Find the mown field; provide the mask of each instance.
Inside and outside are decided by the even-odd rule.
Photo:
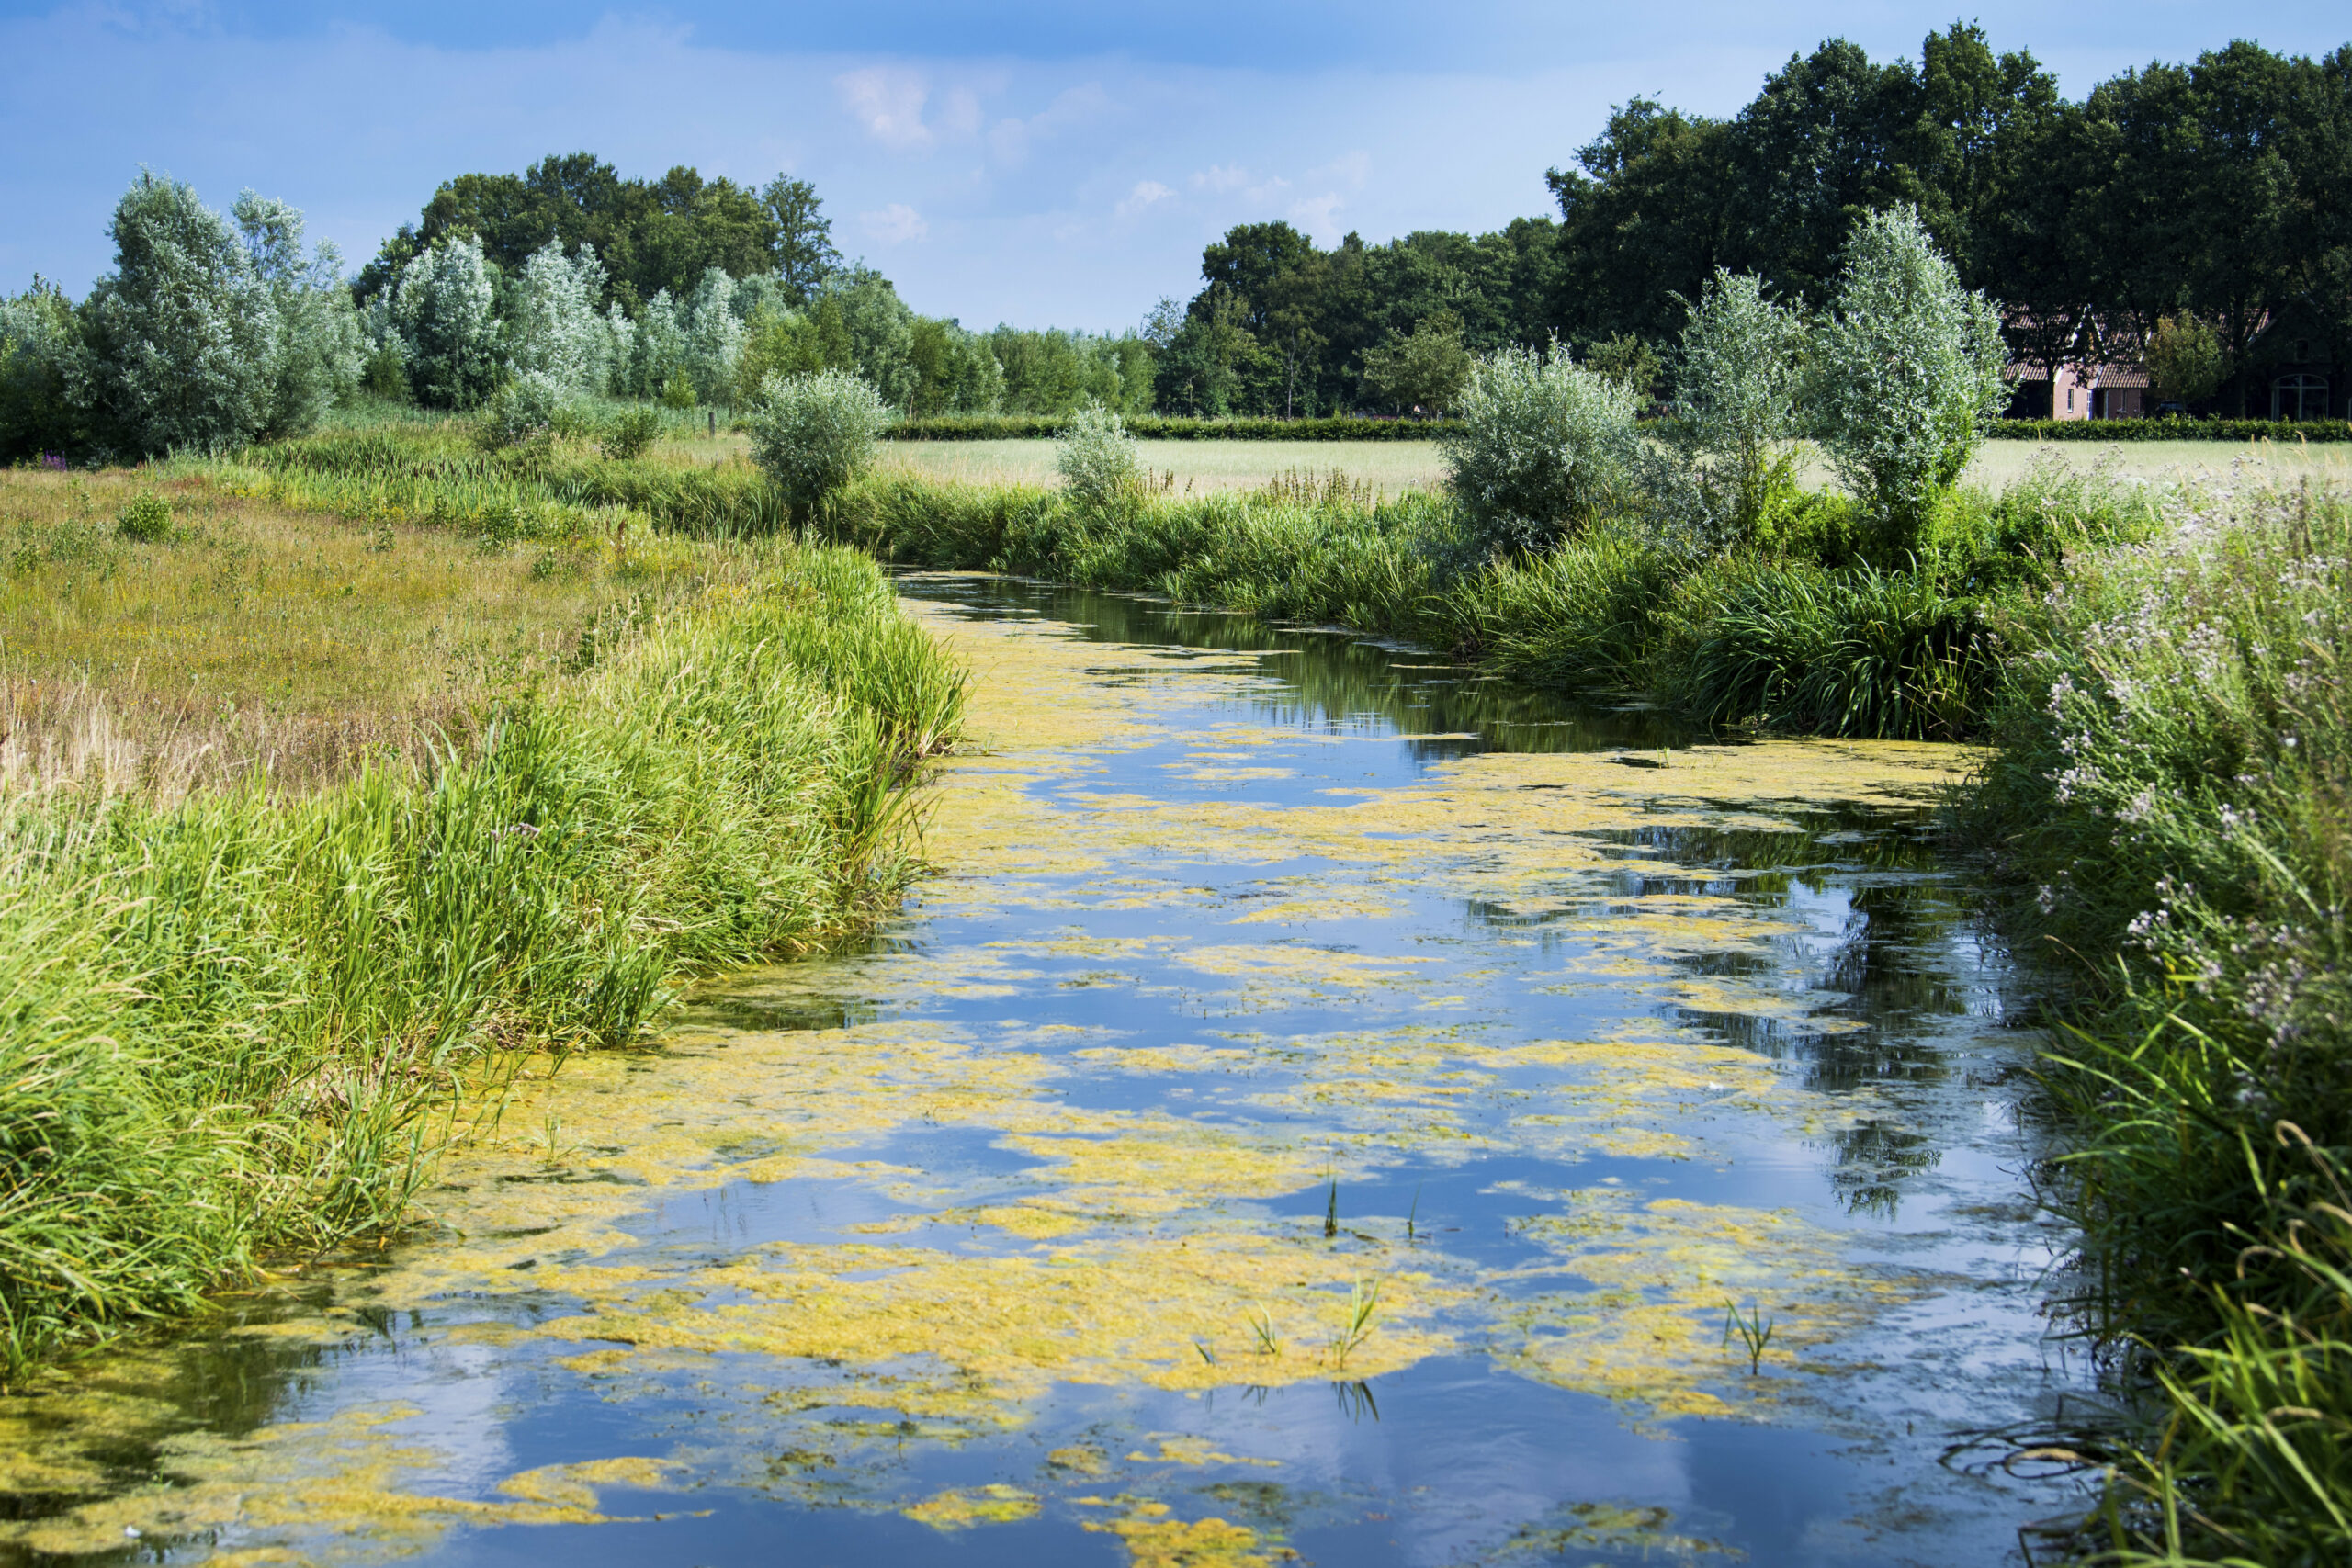
[[[1970,465],[1963,482],[2004,491],[2039,465],[2059,464],[2078,471],[2109,470],[2120,476],[2160,479],[2199,476],[2222,477],[2243,469],[2289,480],[2309,475],[2321,483],[2352,483],[2352,448],[2342,444],[2299,446],[2200,442],[2064,443],[1996,441],[1985,443]],[[1411,488],[1442,488],[1446,469],[1433,442],[1142,441],[1136,443],[1143,464],[1158,474],[1173,475],[1178,491],[1197,493],[1259,489],[1287,474],[1340,472],[1391,496]],[[957,483],[1051,485],[1059,482],[1055,466],[1057,443],[1048,440],[892,443],[884,449],[883,466]],[[749,451],[744,439],[723,433],[715,440],[681,440],[674,445],[681,455],[725,456]],[[1836,482],[1827,466],[1815,459],[1799,468],[1801,481],[1820,490]]]

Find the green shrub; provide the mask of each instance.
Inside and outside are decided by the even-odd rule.
[[[1144,476],[1134,441],[1126,433],[1121,416],[1092,402],[1078,412],[1064,430],[1056,463],[1068,492],[1083,503],[1102,508],[1136,497]]]
[[[673,369],[660,387],[659,399],[662,406],[676,410],[691,409],[696,405],[696,397],[693,382],[684,366]]]
[[[555,433],[558,423],[566,418],[571,397],[569,389],[544,372],[527,372],[501,386],[485,405],[475,423],[477,440],[485,450],[494,451],[519,445],[549,440]]]
[[[361,374],[361,389],[368,395],[388,402],[407,403],[413,400],[405,356],[398,340],[388,337],[368,354]]]
[[[591,411],[576,400],[560,403],[550,416],[549,428],[553,435],[569,440],[583,440],[598,434],[604,427]]]
[[[1434,413],[1452,407],[1471,372],[1473,361],[1463,342],[1463,322],[1453,311],[1440,310],[1422,320],[1409,334],[1392,333],[1386,341],[1366,349],[1363,355],[1363,380],[1366,388],[1389,407]]]
[[[876,440],[889,421],[888,411],[870,383],[844,371],[828,370],[786,378],[772,374],[763,382],[761,400],[747,421],[757,462],[798,517],[806,517],[831,494],[872,465]]]
[[[628,461],[637,459],[661,436],[663,426],[659,411],[639,405],[615,415],[606,422],[598,434],[599,451],[607,459]]]
[[[1792,439],[1797,433],[1805,330],[1802,317],[1767,297],[1760,279],[1719,268],[1691,311],[1676,355],[1677,396],[1670,430],[1675,443],[1692,457],[1712,510],[1722,521],[1709,531],[1739,545],[1756,541],[1799,496]]]
[[[1459,423],[1439,438],[1465,533],[1477,548],[1500,551],[1536,551],[1579,531],[1627,498],[1639,444],[1634,426],[1636,394],[1575,364],[1557,347],[1548,354],[1510,346],[1478,361],[1458,402]]]
[[[2061,578],[2066,559],[2082,551],[2149,539],[2160,525],[2164,491],[2151,484],[2119,475],[2111,466],[2078,469],[2051,454],[1997,496],[1973,487],[1955,487],[1939,496],[1923,532],[1921,553],[1946,584],[1982,593],[2011,587],[2045,589]]]
[[[2145,344],[2143,355],[2148,369],[2152,392],[2161,398],[2186,403],[2200,402],[2211,397],[2227,377],[2227,353],[2211,324],[2189,314],[2160,317]]]
[[[1808,491],[1800,489],[1781,498],[1759,518],[1756,542],[1760,550],[1777,558],[1838,569],[1860,563],[1869,536],[1867,521],[1860,503],[1835,490]]]
[[[169,537],[173,524],[173,508],[162,496],[150,491],[140,494],[125,505],[117,515],[116,526],[119,536],[135,543],[153,543]]]

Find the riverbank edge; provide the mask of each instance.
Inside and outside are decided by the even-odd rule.
[[[692,978],[835,943],[870,930],[918,868],[907,851],[921,760],[954,739],[967,677],[945,649],[902,613],[884,571],[856,551],[779,542],[762,578],[673,610],[571,676],[500,698],[468,750],[373,760],[356,777],[306,797],[272,796],[261,787],[201,793],[170,807],[81,792],[17,796],[0,811],[0,1387],[80,1345],[202,1311],[208,1294],[274,1256],[314,1250],[400,1224],[468,1072],[516,1054],[628,1045]]]

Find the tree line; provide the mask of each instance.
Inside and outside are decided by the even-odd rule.
[[[735,406],[752,401],[765,375],[839,370],[866,378],[893,410],[918,416],[961,412],[1062,413],[1091,400],[1137,412],[1151,407],[1150,344],[1139,336],[998,327],[983,333],[911,310],[879,271],[842,259],[811,184],[782,174],[757,190],[678,166],[656,180],[628,179],[588,152],[543,158],[521,175],[465,174],[446,182],[360,272],[352,288],[378,347],[370,384],[379,394],[458,408],[481,400],[502,372],[542,368],[526,344],[547,335],[548,287],[559,282],[564,336],[583,345],[564,359],[562,379],[577,392]],[[417,276],[454,259],[485,303],[469,309],[485,346],[481,373],[469,379],[439,377],[403,302]],[[501,335],[521,347],[497,354]]]
[[[1925,39],[1917,60],[1879,63],[1853,43],[1834,39],[1788,62],[1736,116],[1710,119],[1640,97],[1615,107],[1600,135],[1547,176],[1559,213],[1483,236],[1419,232],[1375,248],[1351,233],[1329,252],[1281,221],[1238,227],[1204,251],[1201,291],[1171,313],[1159,377],[1161,405],[1192,412],[1403,412],[1442,401],[1464,378],[1469,355],[1559,339],[1610,364],[1661,370],[1659,356],[1716,268],[1758,276],[1776,297],[1815,310],[1827,301],[1841,248],[1859,216],[1912,207],[1967,285],[2001,302],[2011,358],[2039,371],[2147,356],[2154,346],[2183,392],[2245,411],[2247,395],[2300,340],[2352,353],[2352,44],[2313,61],[2237,41],[2187,63],[2129,70],[2070,102],[2030,52],[1995,52],[1980,28],[1957,23]]]
[[[248,191],[224,214],[184,183],[143,172],[118,204],[109,226],[117,264],[79,302],[45,280],[0,303],[0,460],[127,458],[178,448],[217,449],[308,430],[333,406],[362,396],[457,412],[481,407],[503,388],[528,380],[535,401],[598,396],[741,408],[758,399],[765,378],[835,370],[866,379],[899,414],[1001,412],[1055,415],[1094,402],[1122,412],[1148,412],[1154,395],[1153,344],[1142,335],[996,327],[983,333],[910,310],[879,272],[840,256],[815,189],[784,175],[756,191],[676,167],[658,180],[629,180],[588,153],[546,158],[521,175],[464,175],[449,181],[350,278],[333,245],[306,248],[300,211]]]
[[[2070,102],[2029,52],[1996,53],[1978,28],[1956,23],[1892,64],[1834,39],[1787,62],[1736,116],[1709,119],[1638,97],[1614,108],[1599,138],[1547,175],[1559,211],[1479,235],[1426,231],[1374,245],[1351,233],[1329,250],[1281,220],[1240,225],[1204,249],[1200,291],[1121,334],[966,326],[912,310],[881,273],[842,258],[813,186],[784,174],[756,188],[676,166],[657,179],[629,179],[587,152],[547,157],[519,175],[465,174],[447,181],[347,283],[332,248],[304,249],[300,212],[248,192],[223,216],[175,181],[142,174],[114,214],[118,265],[78,303],[45,282],[0,303],[0,461],[47,451],[93,456],[230,444],[299,429],[356,393],[466,410],[524,375],[555,393],[743,406],[770,377],[834,370],[863,377],[899,414],[1062,414],[1093,402],[1124,413],[1296,415],[1438,412],[1458,397],[1476,356],[1563,344],[1591,367],[1663,401],[1672,397],[1671,348],[1697,297],[1719,270],[1757,277],[1767,295],[1803,311],[1826,307],[1841,249],[1860,217],[1910,209],[1969,288],[1998,301],[2007,354],[2047,385],[2059,367],[2140,358],[2181,402],[2240,412],[2280,363],[2352,357],[2352,44],[2314,61],[2238,41],[2188,63],[2130,70]]]

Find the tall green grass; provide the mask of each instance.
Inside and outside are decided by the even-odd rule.
[[[332,513],[361,522],[415,522],[477,531],[486,526],[543,537],[650,525],[701,538],[762,537],[784,531],[788,510],[756,468],[740,458],[707,464],[668,457],[614,462],[574,446],[528,445],[495,452],[482,451],[461,424],[431,426],[376,425],[254,447],[231,461],[184,464],[234,492],[263,496],[291,508]]]
[[[1866,565],[1834,571],[1806,563],[1734,557],[1695,574],[1678,588],[1671,650],[1661,662],[1677,706],[1711,726],[1750,725],[1827,735],[1937,739],[1965,739],[1976,730],[2000,666],[1980,601],[1944,592],[1928,570],[1888,571]]]
[[[1853,562],[1828,566],[1804,547],[1702,558],[1631,526],[1605,526],[1532,558],[1483,560],[1466,552],[1443,499],[1417,493],[1368,502],[1336,487],[1327,501],[1289,493],[1148,496],[1090,507],[1052,490],[937,484],[884,475],[836,495],[819,519],[831,535],[888,558],[930,567],[979,568],[1212,604],[1287,621],[1337,623],[1477,657],[1494,670],[1555,689],[1649,690],[1700,722],[1864,737],[1960,739],[1978,730],[1999,663],[1971,574],[1999,580],[1998,592],[2053,570],[2064,544],[2047,539],[2049,566],[2035,566],[2010,540],[2015,509],[1984,500],[1939,555],[1895,570]]]
[[[2352,1516],[2352,1477],[2343,1462],[2352,1299],[2345,1269],[2346,1168],[2352,1141],[2352,716],[2343,680],[2352,650],[2352,498],[2304,489],[2222,491],[2182,508],[2149,544],[2082,557],[2051,593],[2015,601],[1998,630],[2010,649],[1992,735],[1997,750],[1965,820],[2019,886],[2018,936],[2077,975],[2085,995],[2078,1028],[2043,1066],[2067,1145],[2055,1170],[2057,1200],[2082,1228],[2084,1269],[2073,1306],[2097,1336],[2135,1349],[2151,1390],[2151,1430],[2128,1458],[2099,1546],[2114,1562],[2341,1562]]]
[[[314,1245],[399,1220],[459,1069],[485,1050],[625,1044],[692,976],[824,943],[865,928],[905,879],[903,781],[916,759],[954,734],[963,702],[962,672],[899,612],[886,578],[854,553],[777,543],[748,583],[671,612],[574,677],[507,694],[471,745],[418,758],[381,757],[349,782],[294,799],[253,787],[200,792],[170,807],[95,792],[18,795],[0,811],[0,1362],[9,1371],[62,1342],[196,1305],[203,1291],[269,1249]]]

